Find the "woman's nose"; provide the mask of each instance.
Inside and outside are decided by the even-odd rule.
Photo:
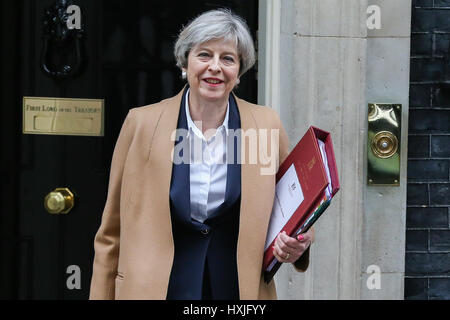
[[[220,72],[220,67],[219,60],[218,58],[214,58],[210,60],[209,70],[215,72]]]

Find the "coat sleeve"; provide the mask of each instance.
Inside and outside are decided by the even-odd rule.
[[[129,112],[122,126],[114,151],[111,166],[107,199],[103,213],[100,227],[95,237],[94,244],[95,255],[93,265],[93,273],[91,281],[90,294],[89,300],[113,300],[115,297],[115,280],[117,273],[120,237],[120,213],[122,177],[124,169],[125,162],[134,133],[131,112]]]
[[[289,154],[289,139],[285,130],[277,113],[276,115],[280,130],[279,137],[280,135],[279,152],[279,165],[286,159]],[[308,247],[306,251],[300,256],[298,260],[293,263],[296,270],[300,272],[305,272],[309,265],[310,247]],[[314,240],[314,227],[311,228],[313,235]]]

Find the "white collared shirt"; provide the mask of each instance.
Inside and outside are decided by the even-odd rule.
[[[227,177],[226,144],[226,136],[228,132],[229,106],[228,103],[225,118],[221,126],[218,127],[214,135],[207,141],[201,130],[201,123],[194,123],[191,117],[189,107],[189,88],[185,98],[185,106],[188,129],[188,135],[191,149],[190,168],[190,210],[191,218],[203,223],[225,200],[225,196]]]

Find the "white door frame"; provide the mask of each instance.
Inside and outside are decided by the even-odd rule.
[[[258,47],[258,104],[270,106],[280,114],[280,44],[281,22],[281,1],[275,0],[259,0],[259,24],[257,37]]]

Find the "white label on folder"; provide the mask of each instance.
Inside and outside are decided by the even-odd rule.
[[[301,186],[298,179],[294,164],[292,164],[276,185],[275,192],[275,197],[265,244],[265,250],[266,250],[303,201],[304,197]]]

